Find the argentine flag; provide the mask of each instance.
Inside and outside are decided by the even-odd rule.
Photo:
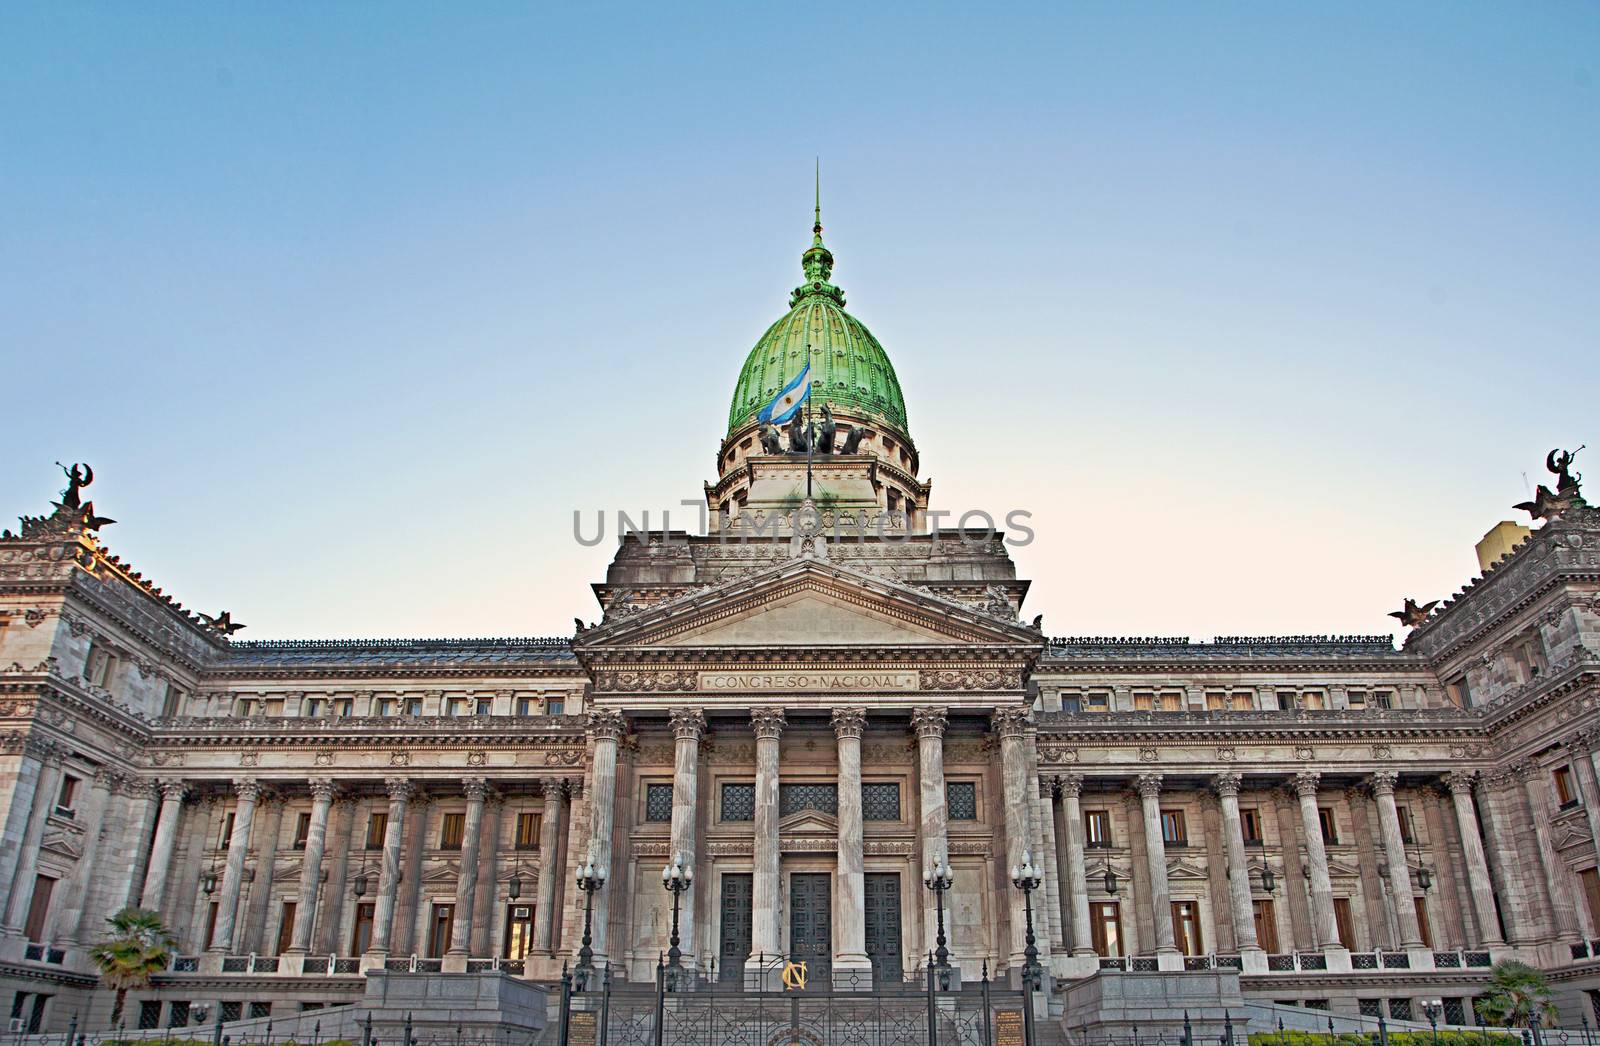
[[[764,424],[782,425],[790,421],[803,405],[810,392],[809,374],[810,366],[809,360],[799,375],[779,392],[775,398],[758,413],[757,420]]]

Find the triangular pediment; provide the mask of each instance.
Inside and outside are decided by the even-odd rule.
[[[781,834],[815,834],[836,835],[838,830],[837,819],[823,812],[809,809],[796,812],[780,819],[779,828]]]
[[[1004,620],[904,584],[821,560],[799,559],[779,563],[768,569],[581,632],[573,645],[579,653],[607,648],[645,646],[694,648],[946,646],[976,644],[1032,647],[1042,645],[1043,635],[1014,621]]]

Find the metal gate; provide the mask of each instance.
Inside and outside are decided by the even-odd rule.
[[[752,897],[753,881],[751,873],[723,873],[721,880],[719,975],[721,980],[736,983],[741,981],[744,965],[751,952],[752,930]]]
[[[872,964],[874,984],[898,983],[903,979],[902,952],[900,874],[892,873],[866,873],[865,881],[865,947]]]
[[[797,873],[790,874],[789,907],[790,918],[789,957],[792,962],[806,962],[809,984],[825,985],[831,976],[832,939],[831,932],[832,886],[830,873]]]

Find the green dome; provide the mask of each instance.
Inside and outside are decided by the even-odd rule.
[[[729,434],[745,425],[804,369],[808,347],[810,353],[813,410],[827,402],[844,411],[875,420],[893,430],[903,440],[909,439],[905,405],[897,376],[882,346],[860,321],[844,310],[844,292],[829,282],[834,258],[822,242],[819,216],[812,245],[801,258],[807,282],[792,292],[789,312],[768,328],[748,355],[738,379],[730,411]]]

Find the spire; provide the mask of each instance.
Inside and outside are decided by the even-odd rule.
[[[837,289],[829,283],[833,265],[833,256],[823,243],[820,213],[820,158],[816,164],[814,210],[813,243],[802,255],[802,268],[808,285],[795,291],[796,298],[806,293],[831,293],[842,298]]]
[[[822,228],[820,217],[820,156],[816,161],[815,184],[815,201],[813,235],[813,247],[822,247],[823,243],[821,238]]]

